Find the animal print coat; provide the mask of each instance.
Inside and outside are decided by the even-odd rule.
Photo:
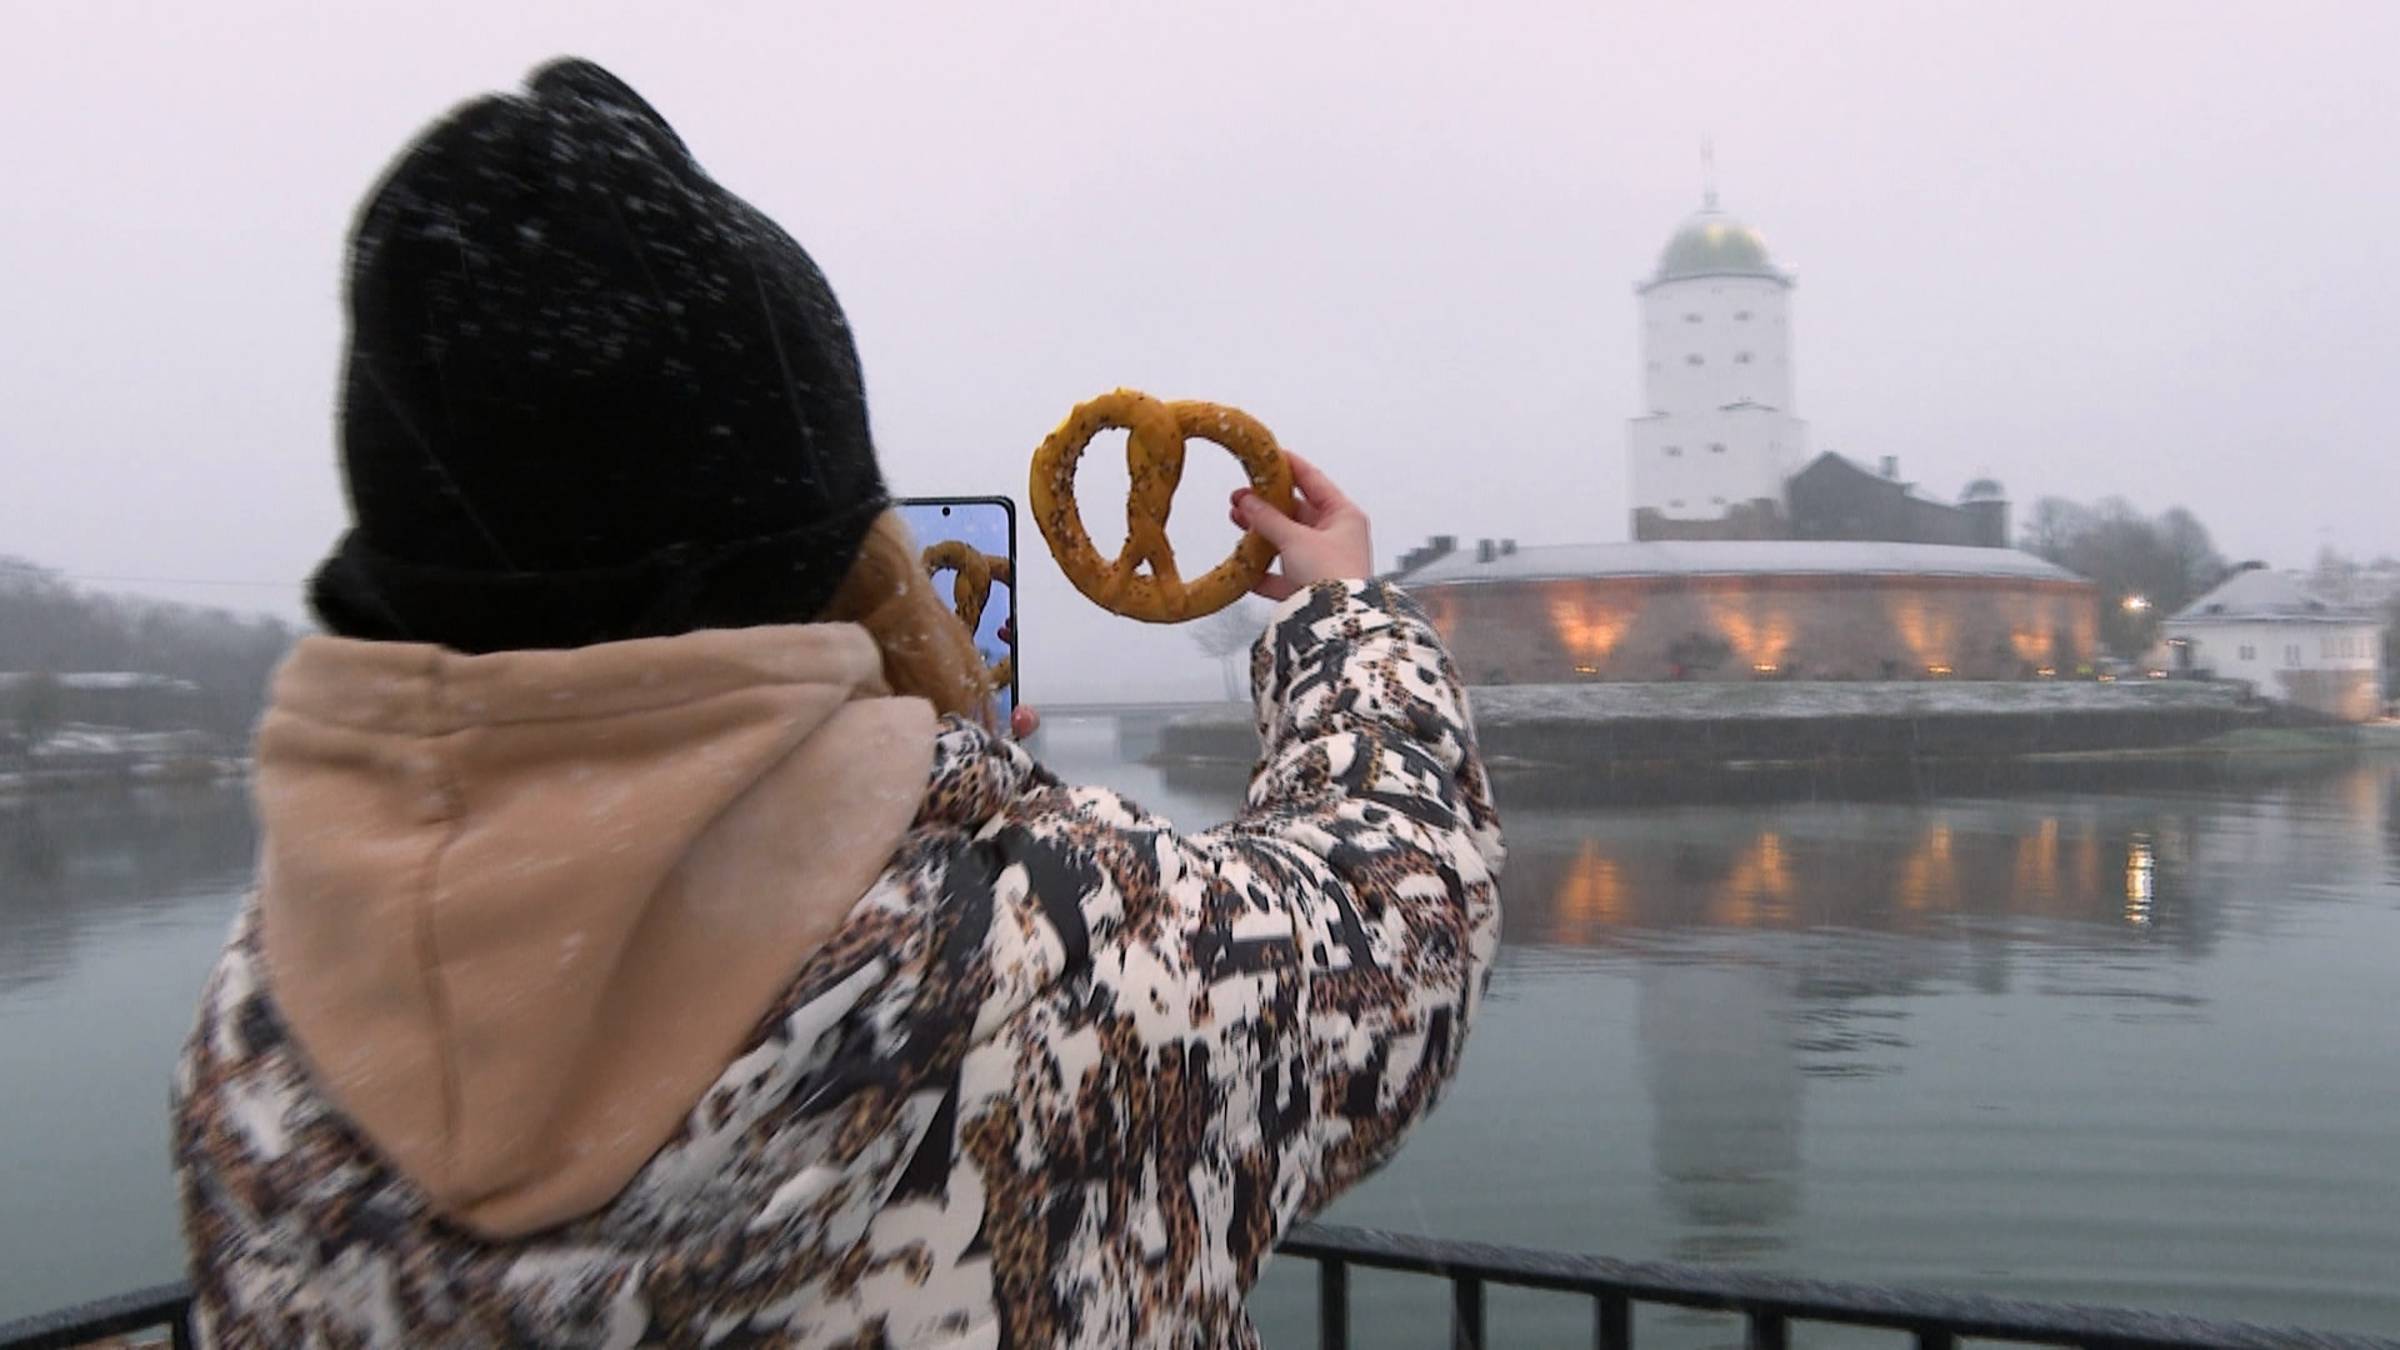
[[[246,913],[209,985],[176,1081],[175,1141],[203,1342],[234,1346],[1194,1347],[1256,1344],[1242,1301],[1283,1233],[1389,1158],[1456,1068],[1497,945],[1499,834],[1458,678],[1434,631],[1407,597],[1383,583],[1324,584],[1284,605],[1253,655],[1264,756],[1237,820],[1188,835],[1110,791],[1062,784],[1014,745],[958,721],[943,725],[929,792],[898,854],[666,1145],[604,1210],[522,1240],[487,1244],[438,1219],[314,1089],[264,983],[254,914]]]

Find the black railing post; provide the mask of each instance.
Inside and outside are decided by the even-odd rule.
[[[1595,1350],[1631,1350],[1633,1343],[1630,1300],[1624,1294],[1609,1293],[1598,1296],[1595,1301]]]
[[[1923,1329],[1915,1332],[1915,1344],[1918,1350],[1956,1350],[1957,1339],[1954,1333],[1939,1329]]]
[[[1748,1350],[1789,1350],[1788,1321],[1782,1313],[1761,1310],[1749,1312],[1746,1341]]]
[[[1319,1350],[1349,1350],[1348,1268],[1345,1262],[1330,1256],[1318,1257]]]
[[[1452,1277],[1453,1310],[1452,1327],[1452,1343],[1454,1350],[1484,1350],[1485,1339],[1484,1283],[1476,1276],[1457,1275]]]

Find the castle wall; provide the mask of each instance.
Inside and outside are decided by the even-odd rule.
[[[2098,652],[2096,595],[2086,582],[1982,577],[1763,575],[1695,577],[1628,576],[1424,585],[1411,588],[1448,642],[1470,684],[1506,684],[1617,680],[1888,679],[1943,678],[2006,680],[2035,678],[2043,668],[2069,673]]]

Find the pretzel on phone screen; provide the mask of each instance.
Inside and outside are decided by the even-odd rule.
[[[1278,551],[1263,537],[1247,531],[1228,558],[1193,582],[1182,581],[1165,527],[1182,471],[1187,440],[1214,442],[1236,456],[1258,494],[1288,514],[1294,507],[1292,472],[1282,451],[1264,425],[1236,408],[1200,401],[1163,402],[1136,391],[1120,389],[1077,406],[1034,453],[1028,494],[1033,516],[1063,572],[1082,594],[1109,610],[1141,621],[1167,623],[1205,616],[1232,604],[1264,578]],[[1127,541],[1114,559],[1103,559],[1088,536],[1073,490],[1079,457],[1098,433],[1111,427],[1128,431]]]
[[[944,571],[955,572],[951,593],[955,612],[970,634],[977,633],[995,581],[1014,590],[1013,571],[1008,557],[984,554],[963,540],[944,540],[925,549],[921,559],[930,576],[937,577]],[[1013,652],[989,668],[988,677],[995,690],[1006,690],[1013,682]]]

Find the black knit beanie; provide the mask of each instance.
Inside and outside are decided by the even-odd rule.
[[[873,455],[856,350],[836,297],[808,255],[774,223],[705,174],[667,123],[626,85],[596,65],[570,59],[537,70],[523,93],[467,103],[417,138],[369,196],[354,224],[349,279],[350,342],[341,411],[342,457],[354,525],[311,582],[311,603],[330,630],[350,637],[427,642],[466,652],[564,647],[717,628],[811,620],[831,598],[888,498]]]

